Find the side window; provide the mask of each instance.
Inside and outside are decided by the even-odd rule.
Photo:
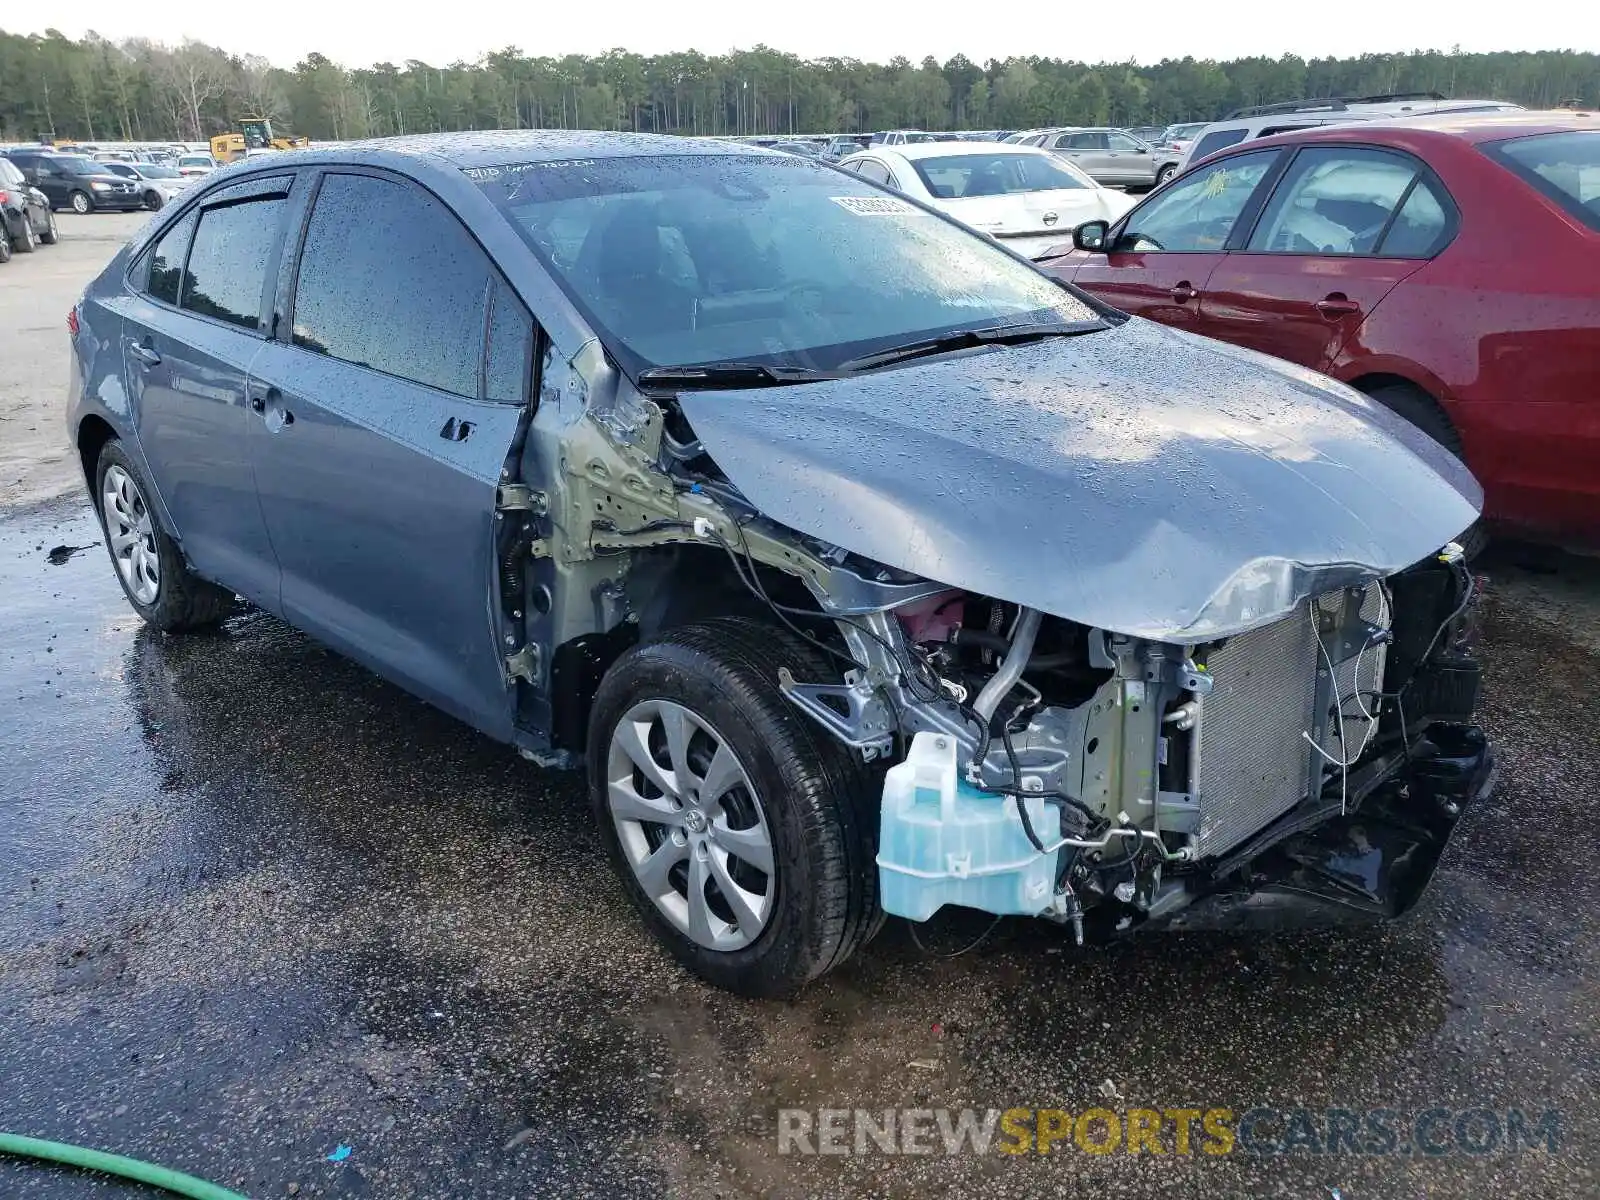
[[[1066,148],[1078,150],[1090,150],[1105,149],[1107,145],[1105,133],[1080,133],[1069,135],[1064,144]]]
[[[1441,248],[1449,232],[1450,216],[1429,182],[1420,178],[1404,202],[1379,247],[1379,252],[1387,257],[1422,258],[1431,256]]]
[[[1369,255],[1375,253],[1378,240],[1418,172],[1416,165],[1405,157],[1380,151],[1340,147],[1302,149],[1273,192],[1247,248],[1252,251],[1322,255]]]
[[[197,220],[197,210],[191,210],[165,232],[150,253],[148,283],[146,289],[151,297],[174,306],[178,304],[182,275],[190,242]]]
[[[1212,132],[1202,137],[1194,147],[1191,156],[1191,161],[1196,161],[1214,152],[1241,142],[1246,139],[1247,129],[1237,128]]]
[[[452,214],[416,187],[370,176],[331,174],[324,178],[309,224],[299,265],[293,316],[293,342],[297,346],[469,398],[477,398],[490,269],[486,257]]]
[[[1221,252],[1248,203],[1281,152],[1270,150],[1237,155],[1195,170],[1156,193],[1128,217],[1114,251]]]
[[[271,197],[202,210],[194,235],[179,301],[180,308],[252,330],[259,325],[263,288],[280,233],[288,201],[282,197]]]
[[[1124,134],[1114,132],[1106,135],[1108,149],[1123,151],[1137,151],[1144,148],[1132,138]]]
[[[493,284],[487,343],[485,350],[485,398],[492,401],[521,404],[528,400],[527,374],[532,352],[533,326],[531,317],[520,301],[503,281],[496,277]]]
[[[856,166],[857,173],[862,177],[877,184],[890,185],[890,176],[887,168],[881,163],[874,160],[865,160]]]

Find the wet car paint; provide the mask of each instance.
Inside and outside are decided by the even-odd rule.
[[[1456,459],[1372,400],[1326,378],[1262,356],[1133,319],[1106,330],[779,389],[687,393],[678,401],[707,452],[760,512],[778,522],[892,567],[1118,633],[1191,643],[1242,631],[1285,615],[1309,595],[1406,568],[1439,548],[1475,521],[1482,500],[1478,485]]]
[[[587,1196],[1035,1195],[1067,1188],[1116,1197],[1200,1195],[1546,1197],[1593,1195],[1600,1126],[1590,1104],[1600,1059],[1600,927],[1588,869],[1596,850],[1600,568],[1582,562],[1545,577],[1505,567],[1488,589],[1485,720],[1502,747],[1503,789],[1474,810],[1414,920],[1362,934],[1231,937],[1176,935],[1082,953],[1047,926],[1008,921],[973,955],[926,959],[896,923],[838,973],[791,1004],[745,1002],[692,981],[646,938],[603,860],[576,777],[545,773],[264,615],[244,611],[217,634],[170,639],[143,629],[125,605],[100,547],[49,562],[51,550],[99,540],[93,516],[75,505],[0,521],[0,912],[0,1128],[95,1145],[183,1168],[256,1196]],[[1474,1157],[1097,1157],[1060,1149],[1046,1158],[779,1158],[774,1134],[779,1106],[1104,1106],[1108,1081],[1128,1106],[1557,1107],[1564,1115],[1562,1152]],[[0,1193],[10,1198],[122,1194],[61,1171],[0,1161]],[[983,927],[954,921],[922,931],[930,950],[955,950]]]

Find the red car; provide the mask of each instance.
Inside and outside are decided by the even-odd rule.
[[[1484,485],[1488,518],[1549,536],[1600,541],[1600,114],[1559,112],[1439,116],[1315,128],[1261,139],[1209,157],[1110,225],[1094,222],[1075,231],[1073,252],[1041,261],[1040,266],[1129,312],[1296,362],[1353,385],[1406,417],[1465,459]]]

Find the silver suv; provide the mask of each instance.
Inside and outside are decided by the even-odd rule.
[[[1120,129],[1109,127],[1073,127],[1041,131],[1020,139],[1021,144],[1041,147],[1068,159],[1099,183],[1109,186],[1137,188],[1150,188],[1156,184],[1161,164],[1156,150],[1149,144]]]
[[[1195,136],[1174,169],[1162,177],[1161,182],[1210,154],[1244,141],[1315,126],[1442,112],[1515,111],[1523,107],[1509,102],[1465,99],[1451,100],[1436,92],[1382,94],[1364,97],[1311,99],[1245,108],[1234,111],[1228,118],[1207,126]]]

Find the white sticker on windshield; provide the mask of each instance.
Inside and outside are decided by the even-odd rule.
[[[884,196],[833,196],[831,200],[857,215],[877,216],[882,215],[920,215],[921,210],[897,198]]]

